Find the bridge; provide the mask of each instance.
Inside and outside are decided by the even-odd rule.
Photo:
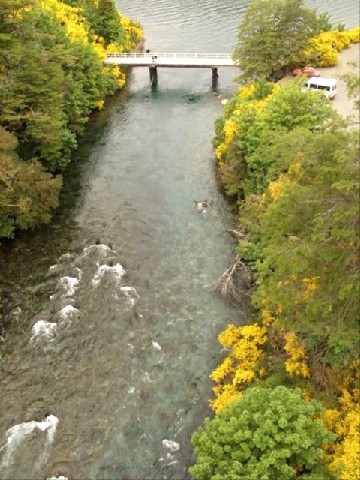
[[[212,68],[212,87],[216,89],[218,81],[218,73],[217,69],[220,67],[238,67],[238,64],[233,61],[231,54],[213,53],[147,53],[115,53],[109,56],[105,60],[105,64],[115,64],[128,67],[149,67],[150,83],[154,87],[158,82],[158,73],[157,69],[160,67],[173,68]]]

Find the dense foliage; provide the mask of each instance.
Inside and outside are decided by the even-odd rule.
[[[252,297],[258,313],[252,326],[229,326],[219,337],[220,342],[229,353],[212,375],[215,397],[211,404],[216,413],[225,412],[252,384],[297,386],[302,388],[306,397],[318,397],[328,409],[324,415],[328,425],[339,437],[329,450],[330,468],[343,480],[357,478],[360,471],[360,402],[358,349],[359,339],[358,309],[359,305],[359,166],[358,162],[359,138],[329,107],[329,102],[314,92],[301,92],[301,83],[297,80],[278,86],[259,82],[240,88],[236,96],[226,106],[224,116],[218,120],[215,142],[220,178],[226,192],[235,198],[239,206],[239,228],[246,234],[237,251],[252,267],[256,284]]]
[[[260,480],[288,480],[296,478],[322,480],[334,478],[321,462],[324,453],[321,446],[332,440],[335,436],[325,429],[321,421],[315,419],[322,409],[317,401],[306,401],[300,397],[302,392],[279,386],[273,389],[256,387],[248,389],[241,399],[233,402],[227,409],[212,420],[206,418],[205,425],[194,434],[192,439],[197,460],[196,464],[190,468],[190,472],[195,480]]]
[[[358,195],[359,191],[358,164],[359,136],[343,131],[329,131],[315,133],[303,132],[303,145],[294,145],[291,153],[292,159],[286,173],[280,174],[276,180],[270,183],[262,201],[259,227],[257,231],[263,252],[263,260],[257,269],[258,289],[254,298],[258,307],[266,300],[268,310],[275,312],[281,304],[281,312],[276,315],[276,326],[290,327],[305,336],[310,349],[316,348],[316,361],[322,360],[333,365],[347,365],[358,356],[357,346],[359,339],[358,306],[359,294],[359,272],[358,253],[360,244],[358,223],[359,215]],[[288,134],[287,144],[291,144],[292,135]]]
[[[217,124],[218,133],[215,139],[216,154],[219,160],[219,172],[226,192],[239,198],[252,193],[262,193],[269,181],[276,172],[270,168],[275,159],[282,151],[289,154],[289,149],[278,148],[277,142],[281,144],[283,135],[287,132],[302,126],[309,129],[313,129],[325,119],[332,115],[332,108],[318,96],[304,94],[301,90],[301,81],[290,82],[282,86],[261,82],[240,89],[237,95],[226,106],[224,116],[218,119]]]
[[[0,224],[0,236],[9,237],[13,235],[15,227],[23,229],[34,227],[41,223],[48,223],[51,218],[51,209],[55,208],[58,204],[58,196],[61,185],[61,180],[60,176],[55,177],[45,171],[44,167],[35,159],[25,162],[20,159],[16,153],[17,140],[14,136],[0,127],[0,203],[1,207]]]
[[[219,178],[224,191],[238,207],[239,218],[237,255],[251,267],[254,281],[251,295],[254,307],[253,323],[245,326],[230,325],[218,336],[225,353],[222,363],[212,373],[214,398],[209,402],[216,414],[193,438],[197,461],[191,472],[195,479],[245,478],[254,479],[302,478],[354,480],[360,477],[360,432],[359,287],[360,212],[359,203],[359,134],[333,111],[329,101],[318,92],[302,91],[303,79],[274,84],[262,79],[279,76],[283,67],[265,50],[277,36],[278,20],[299,21],[299,16],[291,15],[290,4],[298,14],[301,2],[275,2],[280,10],[276,9],[273,1],[252,1],[239,31],[248,30],[241,48],[254,47],[253,54],[243,58],[244,79],[258,78],[242,86],[226,106],[223,116],[216,120],[214,145],[218,162]],[[246,402],[254,386],[273,389],[280,385],[300,389],[304,404],[315,398],[326,408],[319,416],[337,438],[323,448],[326,462],[316,464],[321,470],[296,467],[296,462],[286,462],[286,467],[295,467],[292,473],[272,472],[282,450],[282,445],[273,443],[269,462],[256,458],[249,468],[241,455],[264,452],[254,442],[254,431],[243,421],[241,402]],[[294,56],[281,59],[287,68],[293,61],[325,66],[336,64],[337,53],[359,39],[360,28],[332,30],[326,15],[314,20],[313,38],[304,38],[304,46],[288,50]],[[261,426],[275,424],[279,414],[263,418],[268,403],[259,396],[258,405],[245,421],[262,420]],[[351,97],[358,107],[358,75],[345,75]],[[284,441],[291,443],[292,437],[284,431]],[[258,46],[264,33],[266,45]],[[271,441],[278,441],[281,437],[277,432]],[[266,443],[266,432],[261,432],[261,439]],[[238,45],[237,54],[246,54]],[[301,451],[299,444],[293,451]]]
[[[57,0],[0,0],[0,125],[18,139],[18,162],[31,162],[34,167],[33,175],[40,174],[40,165],[32,159],[37,159],[49,173],[62,172],[70,162],[71,152],[77,147],[77,138],[82,132],[92,110],[103,105],[105,96],[111,94],[124,85],[124,74],[116,67],[105,66],[103,61],[109,51],[130,51],[140,39],[142,33],[139,25],[129,21],[116,11],[114,1],[76,0],[64,2]],[[40,215],[36,208],[28,212],[29,221],[9,220],[6,200],[4,205],[0,204],[0,218],[5,227],[1,229],[0,236],[13,236],[14,227],[25,228],[33,227],[48,218],[49,208],[57,203],[52,200],[46,205],[47,215]],[[22,178],[22,186],[27,196],[31,196],[32,182],[26,188],[26,179]],[[58,196],[58,188],[54,188],[53,195]],[[28,170],[27,164],[23,163],[24,170]],[[6,192],[1,198],[6,198]]]

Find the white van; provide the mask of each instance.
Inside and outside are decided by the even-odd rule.
[[[335,97],[337,92],[337,80],[329,78],[319,77],[312,77],[304,84],[304,90],[310,89],[323,91],[323,95],[327,98],[331,99]]]

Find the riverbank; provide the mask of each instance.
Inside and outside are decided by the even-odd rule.
[[[252,291],[252,299],[258,310],[250,326],[230,326],[219,335],[219,341],[228,354],[211,376],[217,385],[213,388],[216,399],[211,402],[213,410],[225,418],[238,400],[242,401],[259,387],[273,388],[279,385],[302,390],[303,399],[319,401],[325,410],[321,418],[328,429],[334,434],[332,442],[324,448],[329,460],[329,471],[339,473],[340,478],[353,478],[354,472],[360,473],[359,456],[359,401],[355,387],[359,372],[358,346],[359,334],[356,311],[359,279],[356,252],[359,246],[358,225],[359,206],[358,201],[358,139],[340,116],[354,120],[355,110],[352,100],[347,98],[346,84],[341,76],[356,73],[350,62],[358,59],[359,45],[355,44],[340,53],[336,67],[320,69],[322,78],[336,77],[339,85],[336,101],[327,101],[321,95],[305,94],[300,87],[305,80],[287,76],[279,84],[264,84],[254,82],[239,88],[217,123],[215,144],[220,175],[227,193],[239,197],[239,225],[248,235],[249,241],[240,241],[237,251],[253,268],[256,280],[256,291]],[[328,42],[328,51],[334,54],[333,43]],[[207,456],[200,450],[200,461]]]

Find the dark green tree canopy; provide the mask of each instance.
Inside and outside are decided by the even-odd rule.
[[[301,50],[307,47],[309,40],[319,29],[319,21],[314,11],[305,7],[303,0],[253,0],[246,9],[242,22],[239,27],[238,40],[233,56],[238,61],[244,80],[252,80],[264,77],[268,79],[275,79],[280,78],[284,71],[284,67],[290,65]]]
[[[343,365],[358,357],[359,327],[358,317],[359,301],[359,168],[358,164],[359,142],[358,134],[338,130],[321,133],[302,132],[302,141],[295,139],[299,132],[295,131],[277,139],[278,151],[285,145],[293,144],[288,154],[276,155],[276,148],[271,152],[277,156],[270,170],[279,172],[286,164],[291,155],[298,161],[299,171],[290,178],[295,181],[284,187],[283,194],[268,207],[261,220],[260,235],[266,259],[259,269],[259,288],[254,298],[268,298],[272,307],[280,304],[284,307],[280,322],[285,328],[289,325],[306,335],[308,347],[313,345],[319,356],[320,343],[327,345],[326,350],[327,362]],[[319,287],[309,298],[299,301],[302,279],[307,277],[318,277]],[[298,280],[290,283],[286,288],[278,288],[279,282],[288,280],[294,274]]]
[[[96,33],[104,38],[107,44],[114,42],[121,43],[124,37],[124,33],[121,26],[119,22],[119,16],[114,3],[114,0],[99,0],[96,14],[97,16],[96,27]]]
[[[32,0],[24,2],[0,0],[0,124],[15,134],[19,142],[19,156],[26,160],[35,156],[43,163],[47,170],[55,172],[64,170],[70,161],[70,155],[77,145],[77,136],[82,133],[91,111],[96,107],[98,100],[115,91],[117,87],[116,82],[110,71],[105,71],[101,61],[90,45],[79,42],[70,42],[62,23],[40,7],[38,3]],[[88,14],[87,21],[96,18],[95,24],[88,27],[95,33],[98,21],[103,21],[106,26],[106,19],[96,13],[99,7],[105,8],[105,4],[100,2],[98,7],[93,0],[74,0],[66,3],[84,8],[84,14]],[[110,2],[112,9],[107,11],[107,16],[111,15],[119,30],[116,40],[122,37],[122,29],[119,16],[115,8],[114,2]],[[21,6],[26,7],[21,16],[14,14]],[[111,31],[112,27],[109,23],[108,27]]]
[[[41,223],[48,223],[51,218],[52,209],[58,206],[58,197],[61,186],[61,177],[47,173],[42,165],[34,159],[27,162],[22,161],[16,153],[17,142],[15,136],[0,127],[0,237],[13,237],[16,228],[33,228]]]
[[[301,396],[301,392],[281,386],[274,388],[249,388],[240,400],[236,401],[212,420],[206,418],[205,425],[193,435],[192,441],[195,449],[196,463],[189,471],[195,480],[289,480],[294,478],[323,480],[333,478],[325,469],[321,462],[323,454],[321,446],[334,438],[316,418],[323,408],[315,401],[305,401]]]

